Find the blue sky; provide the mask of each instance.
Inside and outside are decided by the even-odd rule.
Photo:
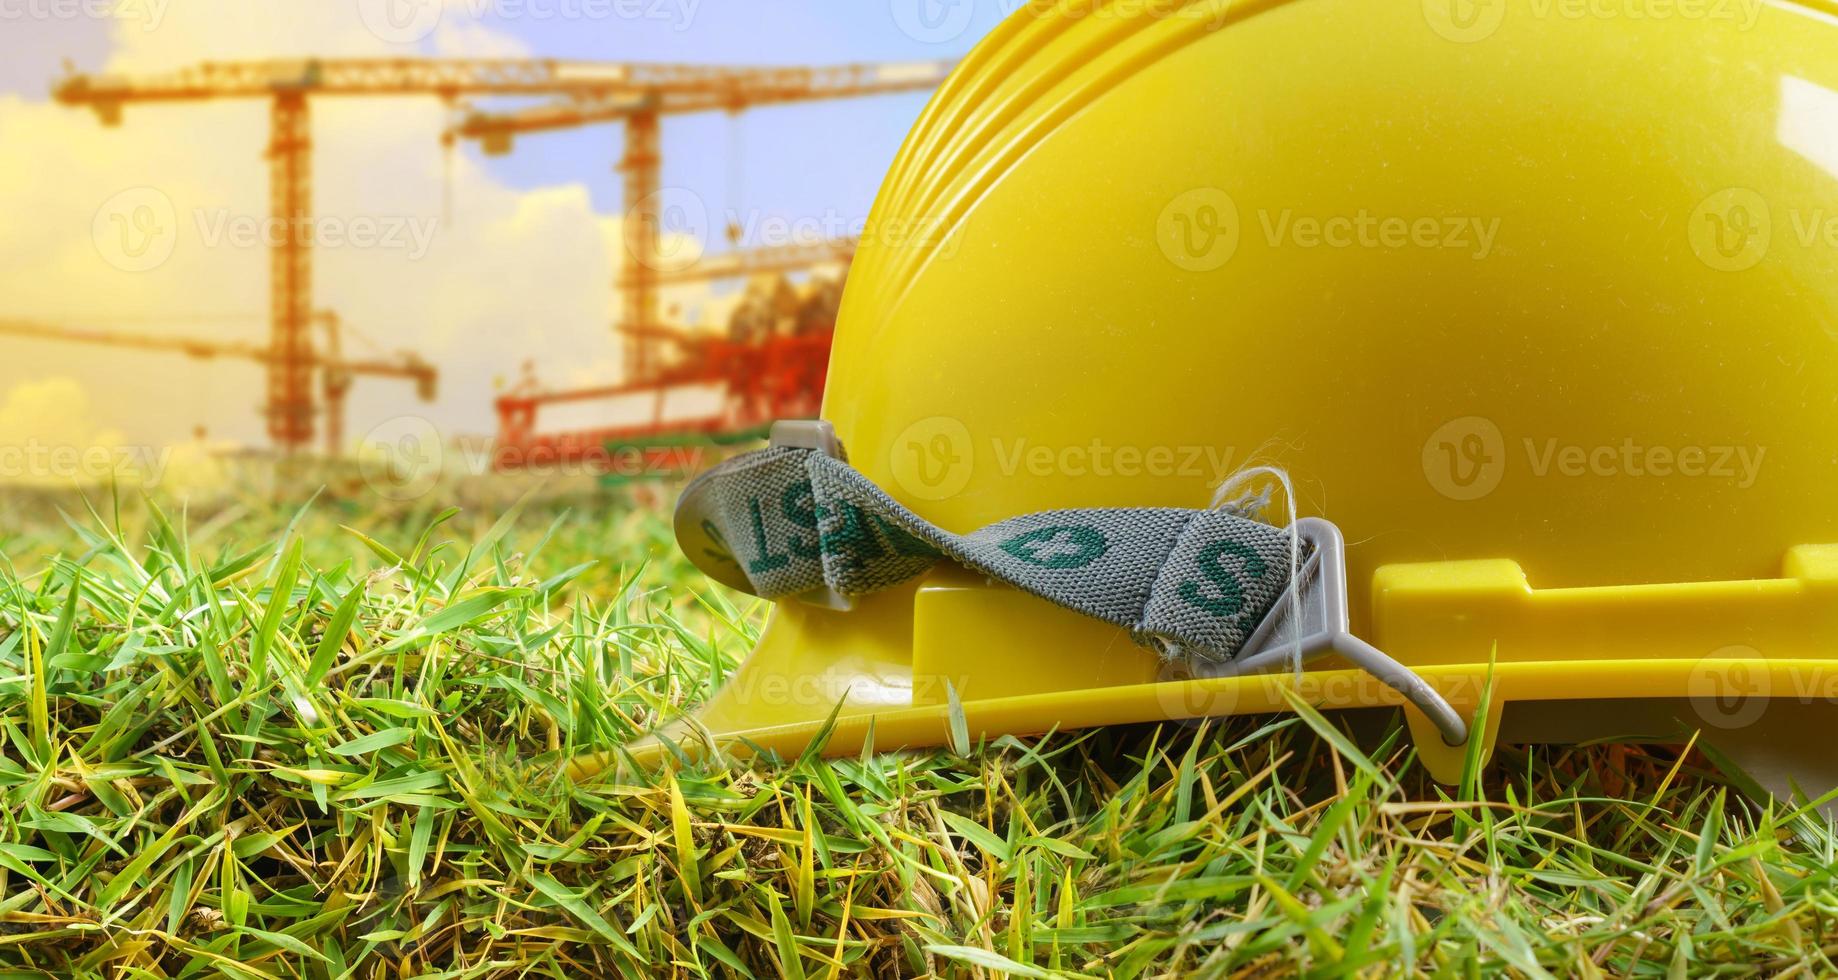
[[[834,210],[859,219],[864,213],[902,138],[923,106],[926,94],[911,94],[752,110],[737,117],[718,114],[671,118],[664,122],[664,182],[697,190],[714,209],[743,208],[774,216],[803,217]],[[542,55],[569,59],[820,65],[861,61],[899,61],[959,57],[1000,18],[998,3],[961,0],[975,11],[962,35],[932,43],[903,33],[894,5],[887,2],[836,2],[772,3],[750,0],[632,0],[643,15],[630,20],[543,21],[487,15],[480,23],[519,37]],[[611,167],[621,147],[617,128],[599,127],[531,137],[514,154],[489,163],[502,180],[525,187],[586,179],[597,210],[610,213],[619,210],[619,181]],[[918,0],[934,7],[933,17],[950,16],[938,0]],[[743,176],[736,188],[729,174],[737,163]]]
[[[1016,0],[814,0],[774,3],[751,0],[449,0],[449,7],[478,12],[477,27],[517,39],[537,56],[589,60],[670,61],[718,64],[827,64],[959,57],[1016,5]],[[911,94],[753,110],[736,117],[714,114],[667,119],[664,128],[664,183],[696,190],[716,212],[738,207],[768,217],[811,217],[833,212],[857,221],[864,217],[879,181],[927,96]],[[109,61],[112,30],[134,29],[122,24],[81,17],[33,16],[34,11],[103,0],[0,0],[0,93],[41,101],[66,58],[81,71],[95,71]],[[486,161],[495,177],[519,189],[580,182],[590,189],[596,211],[611,214],[621,209],[618,176],[611,170],[622,145],[617,127],[602,126],[524,138],[512,155]],[[353,24],[363,23],[364,6],[393,0],[249,0],[284,7],[301,3],[349,6]],[[404,54],[433,54],[437,37],[396,46]],[[140,4],[149,17],[160,3],[183,5],[189,0],[106,0],[111,3]],[[205,51],[198,57],[248,56]],[[744,176],[737,184],[730,175],[737,166]]]

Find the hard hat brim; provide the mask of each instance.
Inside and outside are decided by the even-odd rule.
[[[825,756],[953,744],[958,718],[968,742],[1100,726],[1289,711],[1296,699],[1322,710],[1403,706],[1422,763],[1440,780],[1460,779],[1469,750],[1445,744],[1428,718],[1375,678],[1329,655],[1302,670],[1232,677],[1197,677],[1133,643],[1124,631],[958,571],[943,570],[916,584],[876,595],[847,613],[787,602],[775,608],[755,650],[717,693],[696,712],[620,750],[575,760],[574,775],[589,776],[624,757],[643,767],[678,757],[801,755],[820,735]],[[1787,702],[1830,709],[1835,702],[1822,692],[1838,686],[1838,649],[1828,649],[1828,583],[1838,580],[1838,549],[1827,547],[1792,548],[1778,580],[1534,590],[1513,561],[1437,562],[1386,567],[1374,578],[1374,640],[1408,666],[1470,720],[1487,704],[1478,757],[1485,762],[1507,705],[1573,701],[1594,707],[1570,712],[1563,730],[1536,735],[1537,741],[1645,740],[1613,701],[1677,702],[1671,736],[1688,738],[1695,728],[1730,744],[1756,738],[1779,745],[1771,726],[1794,723]],[[1725,645],[1693,657],[1713,623],[1747,622],[1742,645]]]

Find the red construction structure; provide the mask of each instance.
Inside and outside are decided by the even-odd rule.
[[[819,408],[833,331],[828,329],[802,335],[769,338],[753,343],[706,341],[694,343],[682,364],[658,371],[647,379],[600,387],[559,390],[524,387],[496,400],[499,423],[493,463],[498,470],[538,469],[560,465],[585,465],[607,471],[636,463],[647,473],[674,473],[691,460],[680,451],[684,443],[702,439],[714,444],[756,433],[775,419],[815,416]],[[546,406],[617,399],[652,395],[653,411],[642,420],[593,428],[544,433],[535,429],[539,411]],[[686,418],[671,418],[664,415],[664,399],[674,390],[719,387],[726,397],[713,413]]]

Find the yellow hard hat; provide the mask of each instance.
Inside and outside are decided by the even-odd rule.
[[[820,731],[833,754],[1100,725],[1259,711],[1404,705],[1423,761],[1441,777],[1459,772],[1466,739],[1649,735],[1662,717],[1741,739],[1838,692],[1838,56],[1838,7],[1809,0],[1449,0],[1027,3],[973,51],[927,107],[882,188],[845,291],[820,426],[784,430],[764,462],[807,467],[804,484],[747,483],[747,463],[691,490],[678,532],[691,557],[723,581],[780,597],[756,651],[702,710],[658,736],[681,750],[800,751]],[[1231,635],[1099,610],[1119,580],[1041,564],[1078,561],[1090,540],[1154,536],[1143,527],[1209,515],[1241,551],[1195,556],[1166,534],[1136,597],[1153,607],[1196,569],[1231,573],[1181,595],[1240,617]],[[809,557],[822,581],[765,588],[758,565]],[[864,563],[831,540],[847,538],[899,559]],[[802,539],[773,510],[814,518]]]

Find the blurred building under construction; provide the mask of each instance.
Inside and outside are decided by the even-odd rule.
[[[804,284],[793,284],[784,274],[762,274],[749,283],[723,329],[702,330],[680,329],[671,334],[671,348],[645,378],[603,386],[556,390],[544,389],[528,376],[497,402],[499,424],[493,460],[501,470],[604,461],[620,450],[643,452],[659,467],[686,458],[672,450],[685,441],[722,441],[756,436],[775,418],[813,417],[819,408],[843,280],[841,272],[832,276],[816,273]],[[635,398],[646,405],[602,425],[543,432],[537,429],[538,412],[545,406],[632,403]],[[710,394],[713,408],[685,415],[668,410],[672,394]]]
[[[59,103],[92,108],[105,125],[118,125],[128,104],[262,98],[270,103],[270,217],[278,232],[271,254],[269,340],[258,352],[268,374],[264,410],[271,443],[285,455],[311,444],[319,411],[312,388],[314,370],[331,371],[311,341],[314,304],[310,226],[313,216],[311,101],[317,97],[433,96],[454,107],[463,99],[540,97],[553,100],[492,113],[468,110],[447,137],[479,139],[488,153],[508,152],[516,135],[604,123],[623,124],[625,150],[616,167],[624,180],[624,255],[617,271],[625,372],[615,385],[567,391],[547,390],[527,382],[498,401],[500,465],[589,460],[610,441],[743,431],[776,417],[814,414],[820,397],[840,278],[818,278],[796,288],[781,278],[791,272],[846,264],[854,249],[849,240],[727,252],[686,268],[674,268],[660,257],[661,117],[715,111],[737,113],[753,107],[931,89],[945,78],[949,62],[786,67],[577,62],[531,59],[395,59],[287,60],[201,64],[161,75],[69,75],[53,88]],[[739,278],[755,280],[722,335],[695,335],[660,315],[659,290],[671,285]],[[655,395],[655,408],[644,418],[543,435],[536,426],[542,406],[641,394]],[[660,408],[671,390],[697,386],[720,389],[720,411],[685,422],[666,421]]]

